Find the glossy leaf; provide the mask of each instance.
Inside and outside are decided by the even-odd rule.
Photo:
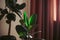
[[[34,14],[30,17],[29,21],[29,25],[28,29],[29,31],[34,27],[32,26],[36,24],[37,16],[38,15]]]
[[[29,21],[29,25],[33,25],[36,24],[37,16],[38,15],[34,14],[30,17]]]
[[[27,28],[29,27],[28,17],[27,16],[26,12],[24,12],[24,22]]]
[[[8,14],[8,13],[7,9],[3,9],[1,12],[2,16],[4,14]]]
[[[21,18],[21,14],[22,14],[20,10],[24,8],[25,8],[26,4],[24,3],[20,4],[20,5],[16,3],[18,1],[16,0],[5,0],[6,5],[10,10],[14,12]]]
[[[26,38],[27,32],[22,25],[17,25],[16,28],[17,33],[19,34],[20,38]]]
[[[12,6],[7,7],[12,11],[15,12],[21,19],[21,13],[22,15],[21,11],[20,11],[16,8]]]
[[[20,38],[27,38],[27,35],[26,37],[27,33],[23,32],[20,32],[19,34]]]
[[[15,6],[17,1],[18,0],[5,0],[6,6]]]
[[[10,13],[6,16],[7,18],[7,20],[13,21],[11,20],[15,21],[16,19],[16,15],[12,13]]]
[[[1,9],[0,7],[0,20],[6,15],[4,14],[8,14],[8,13],[7,9]]]
[[[19,10],[22,10],[24,7],[25,9],[26,3],[21,3],[23,4],[18,5],[20,4],[16,4],[16,8]]]

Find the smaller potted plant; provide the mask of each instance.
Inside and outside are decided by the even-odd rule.
[[[33,38],[30,32],[32,29],[33,27],[34,29],[34,25],[36,25],[37,16],[38,15],[34,14],[28,19],[27,14],[25,11],[23,14],[23,17],[20,21],[21,25],[17,25],[16,28],[17,33],[18,33],[20,38],[23,40],[31,40],[29,39]]]

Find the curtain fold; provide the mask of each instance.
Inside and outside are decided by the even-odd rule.
[[[35,38],[49,40],[59,40],[60,35],[59,37],[60,33],[59,35],[60,32],[59,30],[60,26],[59,28],[60,24],[59,21],[60,23],[60,13],[59,15],[60,11],[59,13],[60,8],[59,10],[60,7],[58,6],[60,3],[59,4],[60,0],[58,3],[58,0],[56,0],[56,5],[56,7],[57,5],[56,10],[57,8],[56,13],[57,11],[56,16],[57,16],[56,19],[58,20],[54,20],[54,2],[55,0],[31,0],[31,6],[32,4],[31,8],[31,12],[30,10],[31,14],[36,13],[38,17],[37,20],[37,26],[34,30],[33,28],[34,31],[32,33],[40,31],[42,31],[38,33],[33,37]]]
[[[57,0],[57,31],[56,36],[56,40],[60,40],[60,0]]]
[[[41,31],[41,32],[37,33],[38,40],[39,39],[43,38],[42,37],[42,27],[43,22],[42,18],[43,20],[42,11],[42,0],[37,0],[39,1],[36,0],[36,12],[38,17],[37,20],[37,31],[35,32],[40,31]]]
[[[30,4],[31,2],[30,6],[31,10],[30,8],[30,15],[37,13],[35,12],[36,8],[36,1],[35,0],[31,0]],[[35,32],[35,27],[31,30],[31,34],[33,34],[32,36],[33,36],[34,39],[34,33],[35,33],[34,30]],[[35,26],[36,26],[36,25],[35,24]]]

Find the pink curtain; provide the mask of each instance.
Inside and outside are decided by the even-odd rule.
[[[56,12],[58,12],[56,14],[57,18],[56,16],[56,21],[54,21],[54,0],[31,0],[31,12],[30,10],[31,14],[36,13],[38,16],[37,20],[37,24],[35,28],[30,32],[32,33],[36,33],[34,32],[42,31],[38,33],[33,36],[35,38],[49,40],[60,40],[60,30],[59,32],[60,28],[60,0],[56,0],[56,10],[57,8]]]

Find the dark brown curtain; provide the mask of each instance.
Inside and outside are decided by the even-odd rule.
[[[30,32],[33,33],[40,31],[40,32],[35,34],[34,36],[33,34],[33,37],[39,39],[52,40],[60,40],[60,30],[59,32],[60,28],[60,0],[56,0],[56,20],[54,20],[54,0],[31,0],[31,12],[30,10],[31,14],[36,13],[38,15],[36,27]]]
[[[55,40],[60,40],[60,0],[57,0],[57,22],[56,20],[57,24],[55,25],[58,25],[54,28],[58,28],[56,30]]]
[[[35,28],[32,31],[33,34],[36,33],[35,36],[33,36],[35,38],[41,39],[42,36],[42,33],[41,33],[42,32],[42,24],[43,22],[42,21],[44,21],[42,20],[44,18],[42,17],[42,0],[38,0],[38,1],[37,0],[31,0],[31,14],[36,13],[38,15],[38,18],[37,18],[38,20],[37,20],[37,24]],[[38,31],[41,31],[41,32]],[[36,33],[37,32],[37,33]]]

